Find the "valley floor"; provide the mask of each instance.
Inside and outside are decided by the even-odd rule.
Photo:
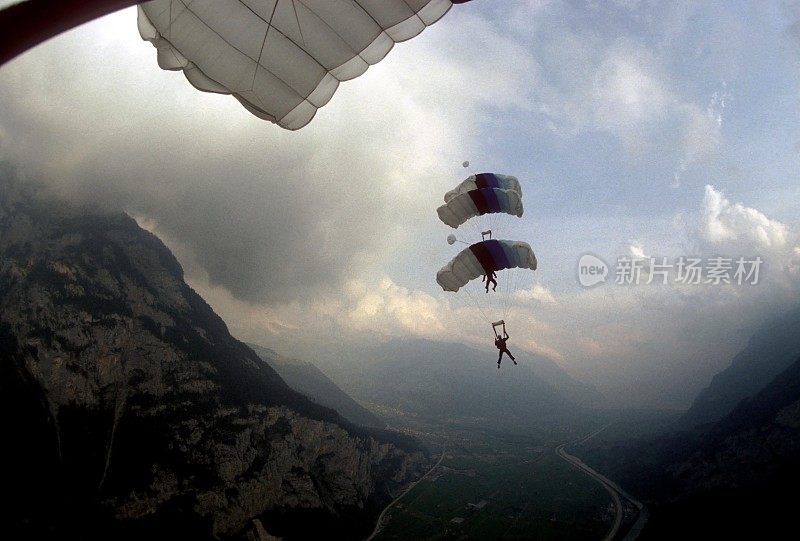
[[[625,541],[632,541],[636,539],[647,521],[648,515],[647,511],[643,504],[629,495],[615,483],[586,464],[578,457],[570,454],[565,450],[566,444],[562,444],[555,448],[556,455],[597,482],[611,495],[614,506],[614,520],[611,527],[604,537],[604,541],[611,541],[622,538],[621,534],[627,529],[627,534],[624,538]],[[585,438],[581,442],[588,440],[606,428],[607,426],[594,432]]]
[[[531,437],[496,434],[484,431],[451,429],[438,433],[429,425],[425,431],[416,434],[432,446],[441,447],[446,440],[446,450],[440,465],[393,505],[386,514],[375,540],[426,539],[541,539],[564,540],[603,539],[616,519],[615,506],[604,487],[557,455],[558,442],[545,442]]]

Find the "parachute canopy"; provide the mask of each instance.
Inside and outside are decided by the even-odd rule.
[[[480,173],[469,177],[463,181],[455,188],[447,192],[444,197],[444,202],[447,203],[452,199],[461,194],[469,192],[473,190],[487,188],[497,188],[516,192],[521,199],[523,193],[519,182],[517,178],[513,176],[491,173]]]
[[[439,207],[437,211],[440,220],[451,227],[456,228],[471,218],[481,215],[492,213],[505,213],[519,217],[523,216],[523,206],[520,194],[516,191],[497,188],[481,188],[458,194],[452,198],[444,205]]]
[[[151,42],[158,49],[158,66],[168,70],[182,70],[189,81],[200,90],[234,95],[252,114],[294,131],[309,123],[318,109],[328,103],[340,82],[358,77],[371,65],[383,59],[395,43],[413,38],[444,15],[455,4],[465,3],[470,0],[196,0],[192,2],[176,2],[172,0],[155,0],[139,5],[139,28],[142,38]]]
[[[470,281],[491,272],[513,268],[524,268],[536,270],[537,262],[535,255],[529,244],[520,241],[498,240],[485,240],[471,245],[463,250],[437,273],[437,283],[446,291],[456,292]]]

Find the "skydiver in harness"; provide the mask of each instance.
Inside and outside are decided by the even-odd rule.
[[[500,367],[503,353],[506,353],[511,359],[514,364],[517,365],[515,358],[507,348],[506,342],[509,336],[505,328],[505,324],[503,320],[492,324],[496,336],[495,345],[499,351],[499,354],[497,364],[498,370]],[[496,327],[501,325],[503,328],[503,334],[502,338],[497,332]]]
[[[495,271],[491,271],[483,276],[482,281],[486,283],[486,293],[488,293],[490,283],[494,284],[491,290],[496,291],[497,284]]]
[[[483,276],[482,281],[486,283],[486,293],[488,293],[490,283],[494,284],[492,290],[496,292],[497,283],[496,278],[496,274],[494,270],[491,270]],[[485,242],[487,235],[489,239],[492,239],[492,230],[488,230],[481,232],[483,242],[484,240]]]

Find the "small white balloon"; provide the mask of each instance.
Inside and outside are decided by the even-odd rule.
[[[454,234],[450,234],[447,238],[447,242],[451,245],[455,243],[457,239],[456,238]]]
[[[469,161],[465,161],[462,163],[462,167],[467,168],[470,166],[470,162]]]

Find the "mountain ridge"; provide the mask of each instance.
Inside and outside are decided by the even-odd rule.
[[[754,396],[741,400],[732,411],[718,421],[676,431],[674,424],[662,433],[631,440],[620,439],[601,443],[590,441],[580,446],[580,454],[585,461],[598,468],[646,503],[651,512],[651,518],[642,534],[642,539],[713,538],[779,538],[793,525],[795,488],[800,479],[800,357]]]
[[[728,367],[717,373],[707,387],[700,392],[691,406],[678,422],[681,428],[689,428],[720,420],[733,410],[741,400],[753,396],[761,390],[774,378],[793,363],[796,358],[800,357],[800,335],[797,331],[800,327],[800,306],[769,319],[753,334],[747,344],[731,361]]]
[[[130,216],[89,211],[16,193],[0,178],[0,407],[0,429],[13,462],[4,462],[4,528],[22,538],[142,539],[147,538],[244,539],[257,534],[255,520],[272,535],[303,539],[321,532],[343,538],[361,537],[380,507],[430,464],[418,444],[406,436],[359,428],[293,390],[247,346],[231,337],[224,322],[184,281],[181,265],[157,237],[139,227]]]

